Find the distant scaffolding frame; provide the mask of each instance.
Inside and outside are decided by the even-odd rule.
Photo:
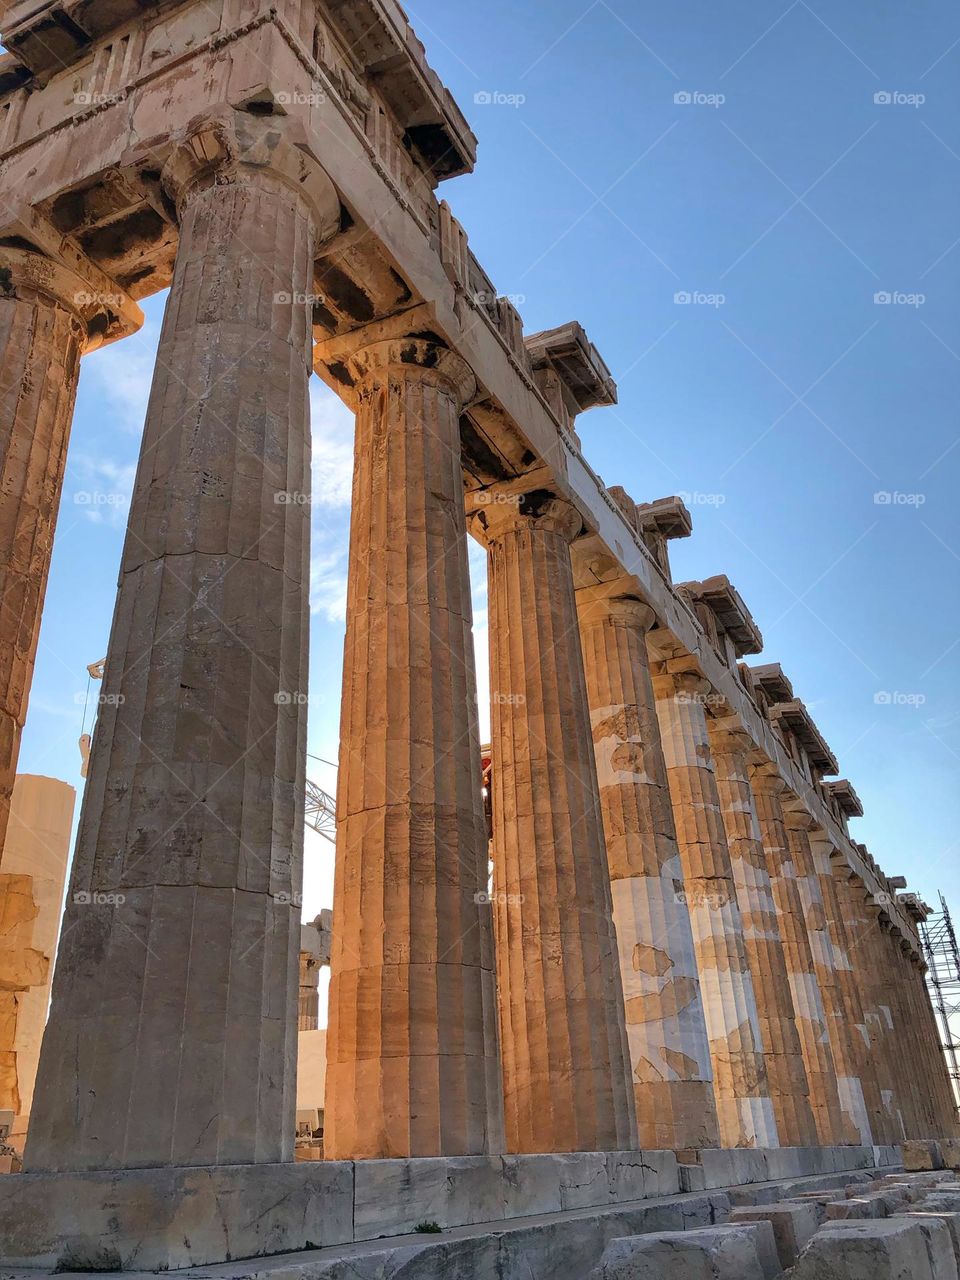
[[[960,1105],[960,1040],[957,1035],[960,1024],[960,950],[950,911],[942,892],[939,911],[933,912],[920,925],[921,938],[928,968],[926,978],[940,1027],[943,1049],[952,1083],[956,1102]]]

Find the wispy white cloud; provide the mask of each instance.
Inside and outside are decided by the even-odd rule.
[[[312,478],[314,507],[349,508],[351,498],[354,451],[354,414],[317,378],[312,378],[310,384],[312,439]]]

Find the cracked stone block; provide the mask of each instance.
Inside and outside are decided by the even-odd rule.
[[[745,1224],[735,1226],[715,1227],[679,1233],[671,1232],[615,1239],[608,1245],[599,1264],[590,1274],[589,1280],[769,1280],[779,1273],[779,1263],[774,1273],[765,1268],[760,1249],[768,1256],[771,1249],[776,1252],[770,1224]]]
[[[918,1219],[904,1216],[874,1222],[856,1221],[831,1223],[821,1229],[804,1251],[791,1276],[791,1280],[955,1280],[957,1272],[949,1229],[943,1222],[920,1223]]]
[[[960,1170],[960,1139],[942,1139],[939,1144],[942,1159],[944,1167],[951,1170]]]
[[[794,1265],[806,1244],[815,1236],[820,1225],[819,1205],[811,1204],[795,1204],[778,1203],[769,1205],[735,1208],[731,1214],[731,1223],[767,1221],[771,1224],[781,1267],[785,1269]]]

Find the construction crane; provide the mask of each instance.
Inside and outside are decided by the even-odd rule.
[[[305,785],[305,825],[314,830],[330,843],[335,845],[336,823],[336,810],[335,799],[317,784],[308,778]],[[81,777],[86,779],[89,762],[92,734],[82,731],[79,741],[81,757]],[[103,679],[106,658],[88,665],[88,695],[90,682]],[[81,727],[85,731],[86,717],[86,704],[84,710],[84,721]],[[319,757],[312,757],[326,764],[331,763]]]
[[[957,1036],[960,1025],[960,951],[950,912],[944,896],[940,893],[940,911],[930,913],[919,927],[927,965],[927,982],[932,1002],[936,1011],[941,1032],[943,1049],[953,1086],[956,1099],[960,1103],[960,1041]]]

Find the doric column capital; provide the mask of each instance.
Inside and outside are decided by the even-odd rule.
[[[819,825],[816,819],[809,814],[806,810],[798,808],[784,808],[784,821],[786,829],[790,831],[809,833],[816,829]]]
[[[656,671],[653,677],[654,686],[657,698],[662,700],[672,698],[680,704],[695,702],[706,707],[706,700],[711,693],[713,687],[708,680],[696,671],[667,671],[660,663],[660,669]]]
[[[458,413],[475,398],[477,386],[476,380],[468,364],[455,352],[429,340],[411,337],[381,341],[359,349],[352,354],[347,363],[357,393],[361,395],[382,385],[392,371],[407,377],[416,376],[441,387],[456,399]]]
[[[125,292],[116,287],[114,292],[99,291],[75,271],[42,254],[23,249],[2,246],[0,250],[0,299],[24,301],[38,295],[74,316],[80,328],[80,341],[84,353],[97,349],[116,326],[121,315],[135,330],[143,320],[140,310]]]
[[[710,738],[711,750],[715,756],[726,755],[747,756],[753,746],[751,738],[741,726],[719,721],[713,721],[710,726]]]
[[[751,784],[756,792],[760,792],[780,797],[786,791],[786,784],[775,764],[769,761],[751,764],[750,770]]]
[[[581,626],[607,622],[619,623],[645,633],[656,624],[656,614],[650,606],[635,595],[629,594],[629,587],[621,578],[612,582],[579,589],[576,593],[578,615]]]
[[[558,534],[570,544],[583,532],[583,520],[578,510],[570,503],[545,490],[541,490],[519,495],[503,495],[503,501],[494,490],[475,496],[475,507],[468,519],[470,531],[478,540],[488,547],[509,533],[527,531],[533,531]],[[488,498],[487,502],[481,501],[484,496]]]
[[[333,183],[309,149],[302,125],[292,119],[254,116],[228,107],[212,115],[198,117],[189,124],[182,139],[175,145],[161,172],[162,187],[176,204],[179,218],[195,196],[210,188],[254,181],[279,183],[299,195],[311,208],[319,245],[339,231],[341,216],[340,200]]]

